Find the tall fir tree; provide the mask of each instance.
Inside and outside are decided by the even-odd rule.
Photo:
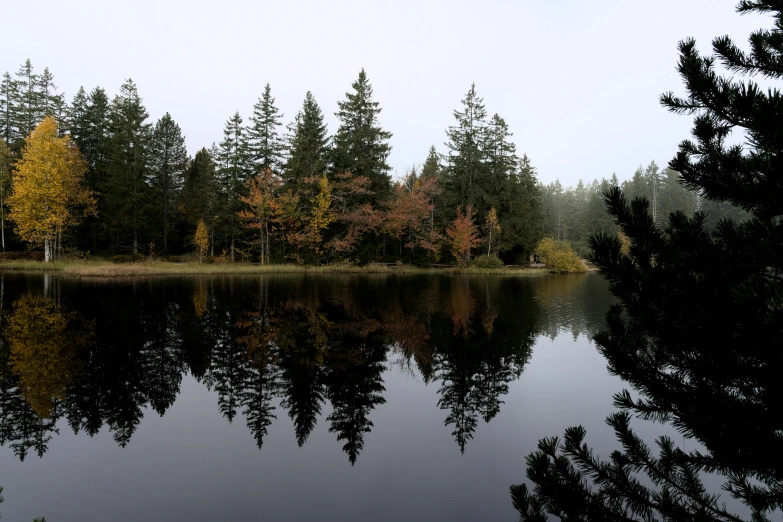
[[[249,155],[247,139],[239,111],[235,113],[226,123],[224,129],[224,139],[220,143],[217,151],[218,179],[221,186],[221,222],[224,238],[228,244],[231,260],[235,260],[236,244],[242,233],[242,228],[238,215],[242,205],[239,197],[245,195],[247,179],[252,175],[252,168]]]
[[[428,155],[423,164],[421,170],[421,177],[426,180],[440,177],[442,169],[440,162],[440,156],[433,144],[428,151]]]
[[[379,102],[372,100],[373,89],[363,68],[356,81],[352,84],[353,92],[346,93],[346,100],[337,102],[339,110],[335,114],[339,122],[339,126],[333,139],[332,164],[334,173],[349,171],[355,176],[364,176],[370,180],[369,190],[374,193],[373,199],[377,201],[389,195],[391,188],[390,166],[386,163],[391,150],[389,141],[393,134],[381,128],[378,117],[381,111]]]
[[[510,174],[506,190],[503,195],[502,207],[499,215],[501,232],[498,247],[499,251],[504,252],[507,259],[519,264],[525,264],[544,234],[544,216],[542,206],[542,197],[539,184],[536,176],[536,169],[532,165],[527,155],[524,153],[518,164],[518,169]]]
[[[305,96],[302,109],[298,112],[294,120],[288,127],[288,157],[285,165],[284,176],[286,183],[290,186],[295,187],[305,179],[326,173],[329,152],[327,130],[322,111],[312,94],[309,90]]]
[[[151,125],[147,122],[148,114],[134,82],[129,78],[120,88],[120,93],[113,99],[109,112],[109,125],[111,136],[108,155],[107,176],[104,187],[107,228],[113,248],[130,248],[134,255],[138,254],[147,229],[146,203],[150,198],[150,188],[147,182]]]
[[[447,201],[450,207],[455,207],[459,205],[475,205],[480,202],[480,191],[478,185],[485,170],[485,149],[487,138],[486,110],[482,98],[478,96],[475,90],[475,84],[472,84],[470,89],[462,101],[463,111],[455,110],[453,114],[457,123],[447,129],[448,140],[446,144],[448,151],[446,158],[447,162],[444,174],[444,189]]]
[[[562,443],[557,437],[540,440],[538,450],[527,458],[529,480],[535,485],[532,491],[525,485],[512,486],[512,499],[523,521],[547,521],[547,512],[564,520],[643,520],[766,521],[780,518],[783,503],[783,391],[779,374],[783,363],[783,146],[779,137],[783,115],[778,88],[761,88],[752,78],[757,75],[772,83],[783,78],[783,5],[774,0],[742,0],[738,12],[772,15],[774,26],[751,34],[748,51],[741,50],[727,35],[713,40],[713,56],[700,56],[693,38],[680,42],[678,70],[686,87],[686,97],[664,94],[660,102],[673,113],[694,115],[693,139],[684,141],[669,167],[681,174],[685,185],[710,200],[729,203],[751,214],[746,222],[722,221],[712,233],[704,227],[704,214],[674,213],[661,228],[653,219],[648,199],[629,200],[617,187],[606,192],[607,207],[631,242],[627,255],[616,237],[599,234],[592,239],[593,260],[608,280],[617,302],[607,313],[607,329],[594,337],[598,348],[607,359],[609,370],[634,388],[615,394],[616,412],[607,418],[621,445],[604,461],[589,449],[582,426],[567,429]],[[669,423],[697,449],[681,449],[671,437],[660,436],[653,451],[631,425],[633,419]],[[724,499],[705,484],[704,473],[723,479],[722,490],[744,505],[747,515],[726,506]],[[725,138],[733,132],[749,136],[745,144],[729,144]],[[715,69],[718,63],[735,76],[728,78]]]
[[[267,82],[262,96],[253,107],[253,113],[250,118],[250,124],[247,129],[248,152],[253,169],[253,174],[257,174],[265,169],[271,169],[274,173],[279,173],[283,164],[283,154],[284,148],[279,130],[283,116],[275,105],[275,98],[271,96],[271,87]]]
[[[158,222],[154,236],[162,239],[163,252],[168,252],[171,246],[170,239],[174,231],[176,207],[182,188],[183,178],[188,159],[185,144],[185,139],[178,124],[166,113],[156,124],[152,133],[150,152],[150,161],[149,182],[154,194],[154,209],[153,214]]]

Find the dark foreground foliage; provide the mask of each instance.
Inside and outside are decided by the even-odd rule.
[[[637,394],[625,390],[614,397],[618,411],[606,419],[623,447],[601,461],[584,442],[586,433],[582,427],[569,427],[562,441],[554,437],[540,441],[538,451],[528,456],[527,476],[534,485],[532,492],[525,484],[511,487],[513,501],[523,521],[542,521],[552,514],[566,521],[609,520],[694,520],[736,521],[743,520],[724,505],[728,499],[706,489],[702,481],[704,472],[724,477],[723,492],[746,505],[754,521],[771,520],[783,507],[783,337],[783,109],[778,89],[764,90],[748,78],[755,75],[773,81],[783,77],[783,3],[771,0],[743,0],[737,8],[740,13],[758,12],[774,16],[774,28],[751,34],[749,54],[742,51],[726,36],[713,40],[714,56],[700,57],[692,39],[681,42],[678,68],[687,88],[686,98],[663,94],[661,103],[674,113],[694,115],[693,140],[684,141],[669,167],[681,173],[686,186],[710,200],[730,203],[752,216],[744,222],[721,221],[712,233],[706,230],[703,214],[672,213],[664,227],[657,226],[646,199],[627,200],[617,188],[606,192],[607,207],[631,242],[629,255],[622,255],[616,236],[598,235],[591,238],[592,261],[601,268],[619,302],[607,314],[607,329],[595,338],[600,351],[607,359],[609,370],[629,383]],[[650,448],[630,427],[633,415],[643,420],[670,423],[685,437],[698,441],[702,449],[685,452],[666,436],[656,440],[657,451]],[[733,130],[746,135],[746,145],[727,145],[726,139]],[[746,81],[720,76],[715,69],[717,62]]]

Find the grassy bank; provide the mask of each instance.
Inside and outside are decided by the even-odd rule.
[[[0,271],[11,271],[51,273],[82,277],[129,277],[171,275],[203,275],[299,273],[361,273],[412,274],[468,274],[485,275],[489,274],[523,276],[538,275],[549,273],[546,269],[534,268],[512,268],[490,269],[466,268],[419,268],[408,265],[390,266],[379,264],[370,264],[363,266],[356,266],[340,264],[320,266],[309,266],[289,264],[271,265],[264,265],[245,263],[215,263],[211,264],[192,262],[177,263],[161,261],[147,261],[119,264],[108,261],[96,261],[69,260],[46,263],[38,261],[0,261]]]

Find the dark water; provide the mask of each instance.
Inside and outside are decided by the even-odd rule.
[[[5,274],[2,278],[0,373],[0,479],[6,501],[0,508],[4,520],[17,521],[45,515],[49,521],[219,520],[516,520],[507,488],[525,479],[525,458],[541,437],[561,434],[566,426],[581,423],[588,429],[592,446],[605,454],[614,444],[603,420],[621,383],[606,373],[605,364],[590,340],[611,300],[601,276],[556,276],[524,279],[491,277],[298,276],[155,279],[108,283]]]

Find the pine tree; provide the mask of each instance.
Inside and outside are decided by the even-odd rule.
[[[711,200],[729,203],[749,212],[747,222],[722,221],[712,233],[704,228],[704,214],[674,213],[663,228],[654,223],[647,199],[630,200],[616,187],[605,194],[608,208],[630,241],[629,255],[623,255],[618,238],[600,234],[592,238],[592,260],[600,267],[618,301],[607,314],[607,330],[594,337],[612,372],[633,386],[635,393],[624,391],[614,395],[619,411],[606,418],[623,446],[603,461],[588,448],[583,427],[568,428],[562,443],[555,437],[539,441],[539,450],[528,457],[528,478],[536,485],[532,492],[524,485],[512,486],[512,499],[523,521],[544,521],[548,512],[565,520],[683,520],[738,521],[743,519],[727,508],[718,494],[708,491],[702,479],[705,472],[724,478],[723,490],[746,506],[752,521],[778,519],[783,508],[783,389],[779,375],[783,364],[783,220],[783,146],[778,138],[783,117],[778,89],[763,89],[750,78],[758,74],[771,83],[783,77],[783,6],[774,0],[742,0],[737,11],[773,15],[775,26],[752,33],[748,52],[739,49],[727,35],[713,40],[713,56],[699,56],[693,38],[680,42],[678,70],[688,91],[683,99],[667,92],[660,100],[672,113],[694,115],[693,140],[684,140],[669,167],[682,175],[684,185]],[[669,437],[658,437],[656,453],[631,429],[631,418],[671,423],[684,437],[699,442],[696,450],[684,451]],[[732,132],[749,136],[744,145],[727,144],[725,138]],[[718,61],[735,77],[727,78],[715,70]]]
[[[485,173],[487,134],[486,110],[482,98],[477,95],[474,83],[462,101],[463,111],[454,110],[456,125],[447,128],[448,141],[445,143],[448,148],[447,163],[444,174],[444,193],[449,207],[468,204],[476,206],[483,202],[482,188],[480,185]]]
[[[302,109],[296,116],[294,122],[288,126],[288,157],[284,170],[286,183],[290,186],[295,187],[305,179],[325,173],[327,168],[328,146],[327,127],[324,121],[323,113],[312,94],[309,90],[306,94]]]
[[[240,113],[236,112],[226,123],[224,130],[224,139],[220,144],[217,153],[217,161],[218,165],[217,174],[221,189],[222,200],[221,205],[221,221],[229,244],[231,259],[235,260],[236,241],[241,233],[242,228],[237,214],[241,209],[241,203],[239,197],[245,195],[245,188],[246,182],[252,171],[249,158],[247,141]]]
[[[375,200],[383,199],[390,193],[391,187],[390,167],[386,162],[392,148],[388,142],[392,136],[390,132],[383,130],[378,121],[378,116],[381,111],[379,103],[372,99],[373,89],[363,68],[356,81],[352,84],[353,92],[346,93],[346,100],[338,102],[339,110],[335,114],[339,121],[339,127],[333,139],[333,169],[335,173],[349,171],[355,176],[364,176],[370,180],[369,190],[373,192]]]
[[[150,184],[153,190],[155,199],[155,210],[154,214],[159,220],[160,234],[156,234],[157,238],[162,236],[163,250],[169,252],[169,238],[173,231],[175,220],[176,205],[182,188],[184,173],[188,160],[184,137],[178,124],[166,113],[156,124],[152,134],[150,153]]]
[[[109,146],[107,172],[104,190],[106,201],[106,220],[114,247],[130,247],[134,255],[138,255],[140,242],[146,230],[147,221],[145,206],[150,197],[150,189],[146,181],[148,171],[151,125],[147,122],[148,114],[134,82],[129,78],[121,87],[120,92],[112,101],[109,114],[109,125],[111,136]]]
[[[253,174],[257,174],[268,168],[275,173],[280,173],[283,162],[283,145],[278,129],[282,124],[280,120],[283,116],[275,105],[275,99],[271,95],[271,86],[267,83],[262,96],[253,107],[253,113],[250,118],[250,124],[247,129],[248,152],[253,168]]]

